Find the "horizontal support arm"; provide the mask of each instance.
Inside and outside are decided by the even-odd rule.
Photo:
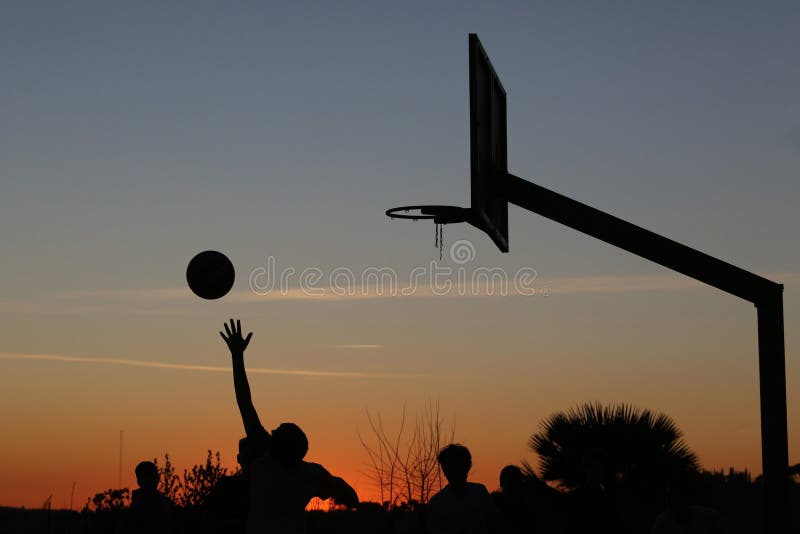
[[[783,292],[781,285],[701,252],[630,223],[516,176],[509,174],[506,181],[506,199],[511,203],[608,243],[756,304]]]

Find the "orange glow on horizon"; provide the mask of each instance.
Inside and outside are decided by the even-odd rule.
[[[337,314],[309,304],[278,311],[297,315],[285,324],[248,309],[241,322],[255,333],[246,357],[253,400],[266,429],[285,421],[297,421],[310,437],[309,459],[350,482],[363,500],[377,502],[381,497],[369,475],[368,459],[358,441],[358,432],[369,431],[365,411],[382,414],[389,431],[397,430],[401,408],[407,402],[409,416],[417,413],[432,399],[440,398],[443,419],[455,421],[455,439],[473,452],[473,480],[496,490],[500,468],[526,460],[536,466],[535,455],[526,448],[527,440],[546,416],[585,401],[627,402],[672,416],[705,469],[748,469],[755,477],[761,470],[757,352],[752,309],[690,289],[676,297],[670,294],[593,296],[584,307],[566,298],[529,302],[443,299],[429,302],[371,302],[337,306]],[[0,505],[38,508],[52,494],[54,507],[82,507],[91,495],[118,486],[119,430],[125,429],[122,486],[135,488],[133,469],[138,461],[169,454],[178,474],[205,461],[207,449],[221,452],[223,465],[233,469],[242,426],[231,386],[230,359],[218,335],[221,311],[205,315],[177,314],[134,322],[97,315],[98,335],[80,337],[85,317],[29,321],[12,317],[8,326],[25,339],[36,339],[40,328],[47,332],[46,343],[0,349],[0,419],[12,437],[0,441]],[[788,406],[798,405],[798,390],[790,381],[797,373],[787,351]],[[483,329],[502,305],[506,314],[489,339]],[[790,442],[790,463],[796,463],[798,443]],[[792,346],[793,329],[787,328],[787,348]],[[383,313],[388,324],[374,322]],[[790,411],[790,429],[797,419]]]

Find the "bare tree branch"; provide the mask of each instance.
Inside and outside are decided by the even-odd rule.
[[[406,432],[406,403],[403,403],[398,432],[389,434],[386,430],[380,414],[374,415],[365,409],[372,437],[368,441],[359,431],[359,440],[368,458],[372,471],[370,477],[379,487],[382,503],[389,509],[399,506],[413,507],[419,504],[427,503],[434,492],[442,488],[442,475],[437,460],[438,452],[444,444],[452,442],[455,434],[455,417],[449,426],[441,417],[439,398],[434,401],[429,400],[427,406],[415,416],[413,428],[410,432]]]

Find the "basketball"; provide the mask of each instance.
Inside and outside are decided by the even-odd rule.
[[[232,262],[222,253],[212,250],[208,250],[198,254],[192,258],[188,265],[186,273],[187,283],[194,294],[204,299],[210,300],[219,299],[228,293],[233,286],[235,279],[235,271]]]

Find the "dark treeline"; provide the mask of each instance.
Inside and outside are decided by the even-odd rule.
[[[0,533],[20,533],[109,534],[116,533],[130,503],[130,491],[122,489],[103,492],[80,512],[60,510],[31,510],[8,508],[0,508]],[[718,511],[728,531],[733,534],[761,533],[761,493],[760,478],[753,478],[748,472],[731,470],[725,471],[700,471],[696,480],[695,502]],[[424,533],[424,505],[400,506],[390,509],[377,503],[363,503],[355,510],[322,512],[318,511],[307,511],[307,530],[308,534],[359,533]],[[552,495],[538,502],[529,498],[539,494],[541,487],[522,499],[517,508],[503,509],[504,513],[512,512],[505,520],[513,524],[500,532],[560,533],[569,531],[564,525],[565,515],[571,505],[569,493],[560,491],[555,495],[557,504],[553,505]],[[232,531],[229,524],[215,524],[209,521],[209,515],[202,504],[177,508],[177,532],[224,533]],[[793,467],[792,491],[794,511],[800,510],[800,486],[798,482],[799,464]],[[618,504],[622,522],[634,522],[637,513],[625,513],[626,504],[619,500]],[[508,496],[499,491],[492,493],[500,509]],[[650,533],[651,525],[631,526],[630,532]],[[531,530],[514,530],[513,522],[517,525],[531,523]],[[537,484],[533,480],[525,478],[524,484]],[[662,510],[667,508],[666,499],[662,504]]]
[[[499,474],[500,489],[491,495],[499,514],[496,532],[557,534],[585,531],[584,518],[589,518],[596,533],[601,531],[603,521],[609,521],[610,532],[653,533],[656,517],[675,504],[675,481],[668,481],[658,488],[654,488],[651,496],[635,495],[623,476],[616,474],[613,483],[597,492],[590,484],[577,484],[570,489],[545,483],[539,476],[548,473],[541,464],[537,474],[529,465],[505,467]],[[174,506],[173,514],[165,528],[148,528],[148,532],[205,533],[244,532],[247,507],[239,485],[238,504],[236,483],[243,475],[240,469],[231,473],[220,465],[220,455],[209,452],[205,462],[184,471],[182,476],[177,475],[166,454],[162,463],[156,460],[159,488]],[[126,527],[126,516],[131,513],[132,492],[127,488],[106,490],[89,499],[81,512],[0,508],[0,532],[21,533],[117,534],[142,530]],[[694,470],[679,482],[684,502],[718,512],[727,533],[761,533],[761,478],[732,468],[727,471]],[[307,533],[426,533],[426,505],[413,501],[394,504],[362,502],[355,510],[307,511]],[[791,468],[792,511],[800,510],[800,463]],[[596,463],[584,479],[588,481],[603,479]]]

